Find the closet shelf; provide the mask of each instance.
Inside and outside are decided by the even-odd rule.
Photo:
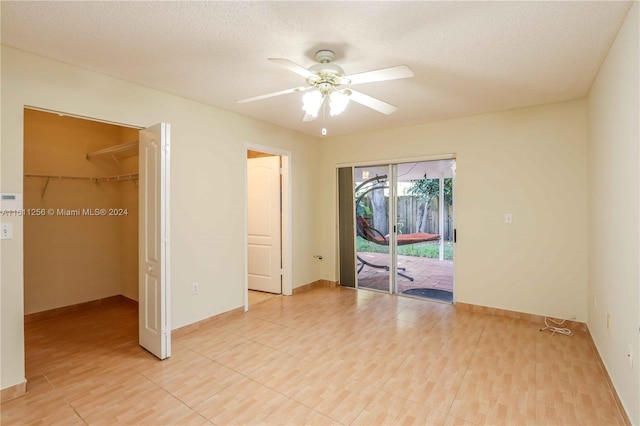
[[[87,159],[103,156],[120,157],[134,156],[138,154],[138,146],[140,142],[136,141],[126,143],[106,148],[89,153],[86,156]]]
[[[26,178],[41,178],[46,179],[44,186],[41,193],[41,198],[44,199],[45,194],[51,179],[70,180],[80,180],[91,181],[95,183],[115,181],[137,181],[139,178],[139,173],[129,174],[118,175],[103,177],[88,177],[72,176],[50,175],[26,174],[23,176]]]

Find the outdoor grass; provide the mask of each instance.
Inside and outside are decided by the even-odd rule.
[[[424,243],[406,245],[398,247],[398,254],[418,257],[435,258],[439,258],[439,242],[428,242]],[[357,252],[388,253],[388,246],[379,245],[366,240],[358,236],[357,239]],[[445,241],[444,244],[444,260],[453,260],[453,246],[451,242]]]

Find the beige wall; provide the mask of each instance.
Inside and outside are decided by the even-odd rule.
[[[244,305],[245,254],[244,239],[244,163],[246,159],[245,143],[264,145],[291,152],[293,244],[292,279],[293,288],[319,279],[319,263],[312,258],[318,251],[317,234],[310,230],[318,229],[315,217],[320,207],[316,193],[319,186],[319,143],[317,139],[228,112],[3,46],[2,51],[2,138],[1,191],[8,192],[23,192],[23,108],[27,105],[141,127],[146,127],[162,121],[171,123],[171,281],[172,327],[177,328]],[[23,220],[13,217],[15,239],[2,241],[1,277],[2,281],[1,315],[2,349],[0,387],[5,388],[24,381],[23,290]],[[200,283],[200,295],[191,296],[191,282]]]
[[[586,191],[586,105],[584,100],[475,116],[441,122],[324,140],[322,155],[323,202],[328,208],[323,210],[322,229],[335,230],[335,164],[363,161],[404,159],[455,153],[457,158],[456,201],[456,224],[458,235],[455,270],[455,299],[460,302],[542,315],[586,321],[587,200]],[[334,258],[336,244],[334,232],[325,232],[322,246],[329,260]],[[323,278],[334,279],[337,273],[334,264],[327,262],[322,272]],[[513,225],[504,225],[504,213],[513,213]]]
[[[627,18],[608,54],[588,97],[589,117],[589,247],[588,325],[600,354],[633,424],[640,424],[640,286],[639,260],[640,256],[640,168],[639,49],[639,6],[637,1],[630,10]],[[629,365],[625,355],[628,344],[634,348],[634,368]],[[611,314],[611,329],[606,331],[607,314]]]
[[[129,278],[123,268],[123,264],[137,264],[137,253],[128,251],[124,241],[137,240],[137,216],[63,216],[58,210],[110,208],[123,208],[124,191],[138,195],[131,181],[126,187],[123,182],[96,183],[84,180],[51,179],[48,184],[44,178],[26,178],[24,182],[24,208],[52,210],[56,213],[39,216],[24,216],[24,268],[25,314],[36,312],[121,294],[124,278]],[[101,177],[117,175],[125,173],[111,157],[88,159],[84,156],[89,152],[119,144],[123,132],[137,139],[137,129],[122,129],[117,126],[32,110],[24,110],[24,173],[39,175]],[[134,235],[126,235],[122,222],[132,220],[135,228],[126,230]],[[137,267],[132,278],[137,280]]]

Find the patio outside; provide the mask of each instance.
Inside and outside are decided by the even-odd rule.
[[[389,190],[388,174],[392,171],[386,166],[372,166],[356,168],[354,172],[357,180],[355,190],[357,235],[356,239],[358,287],[389,292],[389,252],[391,224],[389,214],[393,203],[396,219],[393,228],[397,228],[397,259],[398,275],[395,280],[395,293],[452,301],[453,285],[453,171],[455,167],[453,162],[440,160],[415,163],[401,163],[397,165],[397,177],[393,194]]]
[[[421,257],[409,255],[397,255],[398,267],[404,267],[406,271],[399,271],[415,279],[413,281],[401,276],[396,278],[397,293],[403,293],[408,290],[415,289],[435,289],[449,292],[453,292],[453,260],[440,260],[436,258]],[[384,269],[379,269],[364,265],[358,276],[358,287],[388,292],[389,286],[389,272]],[[380,265],[389,265],[389,255],[385,253],[378,253],[358,250],[358,256],[369,263]],[[425,243],[437,247],[440,243]]]

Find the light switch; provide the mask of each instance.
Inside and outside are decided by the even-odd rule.
[[[504,216],[505,225],[506,224],[512,224],[512,214],[510,213],[506,213]]]
[[[5,240],[9,240],[13,239],[13,223],[3,223],[2,222],[1,227],[0,239]]]

